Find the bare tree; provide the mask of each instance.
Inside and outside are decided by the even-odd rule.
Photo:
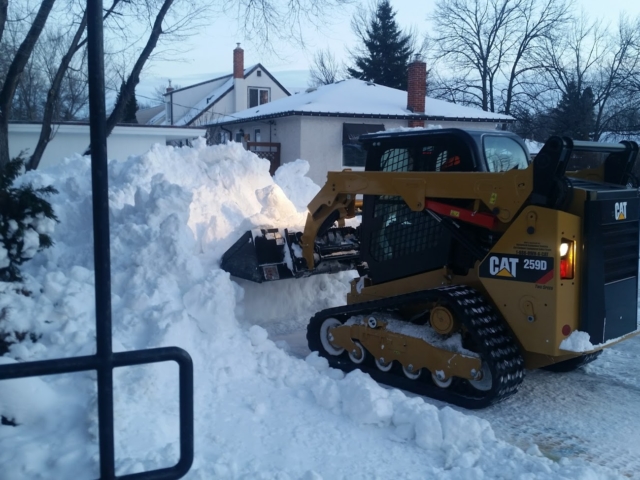
[[[167,92],[167,86],[161,85],[154,87],[152,97],[143,97],[149,101],[148,107],[160,105],[164,105],[165,101],[165,95]],[[175,90],[181,89],[183,85],[179,84],[172,84],[170,79],[168,79],[168,83],[167,85]]]
[[[12,103],[18,83],[26,65],[38,39],[44,28],[46,22],[56,0],[43,0],[24,39],[20,45],[10,65],[0,92],[0,166],[6,165],[10,160],[8,136],[8,124]],[[4,32],[4,23],[1,18],[2,26]]]
[[[240,23],[242,32],[245,38],[262,48],[273,51],[278,43],[273,40],[294,41],[303,47],[304,43],[305,32],[310,26],[320,28],[324,26],[327,20],[327,13],[343,6],[354,2],[354,0],[261,0],[257,1],[249,0],[224,0],[224,11],[229,12],[235,11],[235,16]]]
[[[138,57],[128,78],[123,84],[119,95],[113,110],[107,120],[106,129],[106,136],[110,135],[114,127],[122,118],[126,104],[132,97],[136,87],[139,82],[139,77],[145,64],[154,50],[163,31],[163,23],[167,14],[173,5],[174,0],[164,0],[155,18],[155,20],[146,44]]]
[[[317,51],[314,55],[313,63],[310,70],[310,79],[309,86],[314,87],[330,84],[345,78],[344,67],[339,64],[329,49]]]
[[[62,47],[64,35],[60,34],[55,35],[56,42],[51,40],[45,43],[50,48],[57,45],[59,49],[65,48],[65,52],[60,59],[54,55],[54,60],[50,68],[51,73],[50,86],[47,93],[42,119],[42,126],[38,141],[33,153],[26,165],[27,170],[37,169],[43,154],[53,134],[52,123],[55,117],[62,121],[73,119],[79,110],[86,105],[88,98],[86,88],[86,82],[78,81],[78,76],[73,74],[74,70],[70,67],[73,60],[86,44],[86,38],[83,39],[87,24],[86,11],[83,11],[72,39],[66,48]],[[103,20],[109,19],[114,13],[122,0],[112,0],[111,6],[104,13]],[[74,73],[79,73],[84,69],[77,69]]]
[[[8,0],[0,0],[0,39],[2,39],[7,18],[8,8]]]
[[[438,0],[433,17],[439,34],[432,38],[435,49],[434,61],[456,72],[452,81],[436,81],[436,85],[431,90],[432,94],[454,100],[460,103],[478,106],[486,111],[501,111],[507,114],[511,112],[514,98],[518,93],[518,81],[528,71],[540,67],[531,61],[533,51],[539,48],[542,42],[553,34],[554,30],[569,20],[567,0]]]
[[[42,127],[37,145],[26,166],[28,170],[36,169],[51,138],[52,128],[52,123],[56,101],[59,97],[60,89],[67,70],[75,53],[78,49],[82,36],[86,28],[87,16],[85,11],[70,45],[66,53],[63,57],[56,71],[51,83],[48,93],[42,120]]]
[[[537,78],[538,98],[545,98],[538,93],[542,91],[549,92],[546,98],[556,98],[567,93],[568,85],[575,84],[579,93],[591,88],[594,96],[595,122],[592,134],[593,139],[598,140],[603,133],[611,129],[617,123],[620,116],[626,116],[640,107],[640,92],[634,89],[633,85],[640,74],[640,18],[633,21],[621,17],[616,31],[612,33],[599,20],[591,21],[584,15],[575,19],[563,34],[553,41],[548,41],[538,60],[544,67],[544,76]]]

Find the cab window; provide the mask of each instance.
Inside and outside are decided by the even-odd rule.
[[[468,146],[464,143],[448,137],[434,137],[413,145],[407,148],[389,148],[381,154],[379,170],[391,172],[462,172],[475,170],[474,163]]]
[[[488,167],[490,172],[503,172],[515,169],[526,169],[528,165],[527,155],[521,145],[511,138],[499,136],[485,136],[483,141],[484,145],[484,152]]]

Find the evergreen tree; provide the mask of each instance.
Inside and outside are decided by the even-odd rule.
[[[44,198],[58,192],[51,186],[35,188],[30,183],[23,183],[18,186],[14,184],[23,170],[24,159],[20,156],[11,160],[5,165],[0,167],[0,281],[14,282],[22,280],[18,266],[34,257],[36,253],[51,246],[53,242],[49,234],[58,220],[50,203]]]
[[[552,133],[556,135],[567,136],[577,140],[589,140],[590,136],[593,132],[595,123],[594,102],[594,97],[592,89],[588,87],[581,92],[576,83],[572,81],[567,86],[567,88],[557,106],[552,112]]]
[[[122,120],[122,123],[137,124],[138,122],[135,114],[139,108],[137,102],[136,96],[134,91],[133,95],[126,104],[124,108],[124,112]],[[121,88],[117,96],[116,101],[116,105],[121,97],[121,93],[125,86],[125,82],[122,82]]]
[[[358,25],[357,20],[354,20],[354,28],[361,38],[363,44],[360,55],[353,54],[354,66],[348,69],[348,73],[351,77],[373,82],[382,85],[398,89],[407,90],[407,69],[413,50],[413,40],[411,35],[402,32],[395,21],[395,14],[388,0],[381,0],[377,5],[375,12],[368,21],[368,25]]]

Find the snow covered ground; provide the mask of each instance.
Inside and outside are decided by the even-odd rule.
[[[235,144],[208,148],[202,143],[193,148],[156,147],[145,155],[110,165],[110,184],[114,350],[123,350],[176,345],[190,351],[195,365],[195,461],[189,479],[483,479],[587,479],[640,478],[639,429],[640,382],[637,377],[640,340],[633,340],[609,349],[595,365],[569,375],[554,376],[545,372],[531,373],[516,396],[488,410],[472,413],[382,387],[358,371],[347,374],[328,368],[325,360],[309,353],[301,339],[308,318],[318,310],[343,303],[351,273],[258,285],[235,281],[219,268],[220,255],[247,229],[267,225],[302,226],[306,204],[319,188],[303,175],[309,167],[303,160],[280,168],[273,180],[268,173],[269,164]],[[52,184],[61,192],[52,198],[60,222],[53,235],[56,245],[24,266],[25,286],[0,284],[0,308],[4,331],[35,332],[37,341],[27,339],[14,344],[1,363],[94,353],[94,323],[90,175],[89,160],[78,157],[50,170],[31,172],[28,179],[39,185]],[[93,372],[3,382],[0,389],[0,414],[19,426],[0,425],[0,479],[30,478],[77,479],[98,477],[96,394]],[[177,367],[167,364],[115,370],[117,473],[122,474],[169,466],[177,462]]]

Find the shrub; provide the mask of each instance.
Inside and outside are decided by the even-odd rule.
[[[58,192],[51,186],[35,188],[29,183],[22,184],[18,186],[14,185],[17,178],[23,173],[24,159],[21,154],[7,163],[4,167],[0,167],[0,281],[16,282],[22,280],[19,266],[36,255],[40,251],[53,245],[50,234],[58,220],[50,203],[44,198]]]

